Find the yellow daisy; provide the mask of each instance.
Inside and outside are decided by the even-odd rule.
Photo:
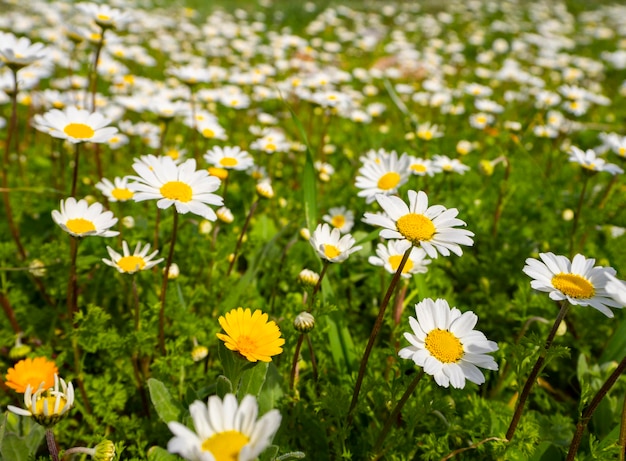
[[[217,337],[224,342],[228,349],[238,352],[248,360],[252,362],[262,361],[270,362],[272,356],[280,354],[284,343],[280,330],[274,321],[268,321],[268,314],[256,309],[253,314],[249,308],[244,309],[240,307],[220,317],[219,322],[226,334],[217,333]]]
[[[53,386],[55,381],[54,377],[58,370],[56,364],[43,357],[38,357],[33,359],[27,358],[19,361],[13,367],[8,369],[5,384],[9,387],[20,393],[24,393],[29,383],[32,389],[37,389],[43,383],[43,388],[47,389]]]

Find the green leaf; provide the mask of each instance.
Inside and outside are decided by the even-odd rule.
[[[0,454],[3,460],[20,461],[28,461],[30,456],[29,447],[25,439],[12,433],[8,433],[3,437],[1,446],[0,447]]]
[[[216,386],[218,396],[223,399],[226,394],[233,392],[232,384],[230,380],[224,375],[220,375],[217,379]]]
[[[243,371],[241,375],[241,381],[237,393],[238,397],[242,398],[248,394],[258,397],[258,396],[265,381],[269,363],[267,362],[258,362],[253,367]]]
[[[166,450],[158,446],[154,446],[149,449],[147,454],[149,461],[180,461],[180,458],[178,456],[171,454]]]
[[[338,318],[338,312],[334,312],[325,318],[328,326],[328,337],[332,356],[335,363],[340,370],[348,372],[354,369],[354,365],[356,361],[356,354],[354,344],[348,328],[342,325],[341,319]]]
[[[279,447],[275,445],[270,445],[259,457],[260,461],[274,461],[279,450]]]
[[[170,393],[164,384],[160,381],[151,377],[148,381],[148,386],[152,402],[161,420],[166,423],[173,421],[180,421],[183,413],[183,409],[179,402],[173,399]]]
[[[597,363],[605,363],[611,361],[615,361],[620,362],[624,357],[626,349],[626,321],[622,320],[612,336],[609,340],[605,349]]]
[[[259,413],[263,414],[276,407],[278,401],[284,394],[281,386],[282,382],[281,376],[278,372],[276,365],[272,361],[269,365],[265,379],[265,382],[258,397]]]
[[[293,459],[303,459],[306,457],[305,453],[298,451],[296,452],[289,452],[274,459],[277,461],[285,461]]]

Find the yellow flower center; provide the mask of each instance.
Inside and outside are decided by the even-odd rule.
[[[222,180],[225,180],[229,175],[228,170],[227,170],[223,168],[213,167],[209,167],[208,170],[209,174],[218,178]]]
[[[163,185],[160,189],[160,193],[166,198],[172,200],[176,200],[182,202],[187,202],[191,201],[193,192],[190,186],[184,182],[176,181],[169,181]]]
[[[346,221],[345,217],[342,215],[334,215],[331,220],[331,224],[336,228],[340,228],[344,226]]]
[[[378,179],[377,187],[382,190],[390,190],[395,188],[399,183],[401,178],[399,174],[395,172],[389,172],[381,176],[379,180]]]
[[[238,461],[240,451],[249,441],[248,437],[240,432],[235,430],[228,431],[217,433],[204,441],[201,446],[202,450],[212,454],[216,461]]]
[[[626,156],[626,148],[624,147],[619,147],[618,151],[618,155],[623,157]]]
[[[121,258],[117,261],[117,265],[125,272],[134,272],[138,270],[142,270],[145,266],[145,262],[143,258],[138,256],[131,255],[129,256],[125,256]]]
[[[553,286],[564,294],[572,298],[579,299],[587,299],[592,298],[595,294],[594,286],[586,279],[576,274],[566,273],[559,273],[552,278],[551,282]]]
[[[98,20],[103,21],[108,21],[112,18],[110,16],[102,14],[98,14],[97,17]]]
[[[324,255],[329,259],[335,258],[341,254],[341,252],[338,248],[333,245],[325,244],[324,247]]]
[[[426,131],[420,131],[417,136],[424,140],[432,140],[433,136],[433,133],[429,130],[424,130]]]
[[[96,227],[92,221],[81,218],[74,218],[68,220],[65,224],[69,231],[75,234],[82,234],[96,230]]]
[[[463,347],[459,339],[452,333],[446,330],[434,329],[426,336],[425,342],[425,346],[432,356],[443,363],[457,363],[464,355]]]
[[[111,195],[116,199],[120,201],[125,201],[131,199],[133,196],[133,192],[131,191],[127,188],[115,188],[111,191]]]
[[[201,133],[206,138],[212,138],[215,136],[215,132],[212,130],[208,128],[204,128]]]
[[[421,214],[409,213],[399,218],[396,223],[397,230],[400,234],[413,243],[417,243],[421,241],[426,241],[431,240],[436,231],[434,224],[429,218]]]
[[[63,129],[64,133],[73,138],[80,139],[88,139],[94,136],[95,132],[91,127],[85,124],[79,123],[70,123]]]
[[[166,152],[166,155],[173,159],[174,160],[178,160],[180,153],[178,149],[172,148]]]
[[[257,353],[259,348],[256,340],[246,335],[242,335],[236,338],[236,350],[242,355],[246,357],[253,354]]]
[[[231,157],[223,157],[220,161],[220,165],[226,168],[231,167],[237,166],[239,161],[235,158]]]
[[[64,407],[66,403],[66,399],[60,395],[59,398],[60,402],[58,412],[53,412],[55,403],[57,397],[49,395],[47,396],[42,396],[37,399],[35,408],[30,410],[32,413],[38,415],[44,415],[44,402],[47,402],[47,414],[50,415],[59,414]]]
[[[390,264],[392,269],[396,272],[403,258],[403,255],[391,255],[388,260]],[[413,261],[409,258],[406,262],[404,268],[403,266],[402,274],[407,273],[412,269],[413,265]]]
[[[265,149],[266,150],[272,152],[276,150],[277,148],[277,147],[274,143],[270,142],[266,144]]]
[[[426,172],[426,167],[422,164],[414,164],[410,166],[410,169],[419,173],[423,173]]]

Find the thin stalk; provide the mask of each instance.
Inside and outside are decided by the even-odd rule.
[[[626,458],[626,395],[624,398],[621,417],[619,438],[618,440],[618,444],[621,447],[620,452],[620,461],[624,461]]]
[[[323,267],[318,280],[314,288],[311,296],[309,299],[309,307],[306,312],[311,312],[314,306],[314,299],[316,295],[321,287],[322,281],[325,275],[330,264],[329,261],[324,261]]]
[[[100,39],[96,47],[92,69],[91,82],[91,112],[96,112],[96,98],[98,78],[97,67],[98,69],[99,59],[104,43],[105,28],[101,28]],[[104,176],[100,154],[100,149],[99,144],[96,144],[94,150],[94,155],[98,177],[101,178]]]
[[[67,293],[67,299],[68,319],[73,327],[75,327],[74,316],[78,309],[77,308],[78,304],[77,299],[78,292],[77,285],[77,280],[76,265],[78,249],[78,238],[70,235],[70,263]]]
[[[58,450],[53,432],[51,428],[47,428],[45,431],[47,445],[52,461],[59,461],[59,457]]]
[[[351,402],[348,413],[348,425],[350,425],[352,418],[352,413],[358,401],[358,398],[368,361],[375,341],[379,333],[383,323],[385,311],[401,276],[403,270],[411,252],[412,247],[406,250],[400,263],[394,275],[383,300],[379,309],[379,312],[369,338],[360,366]]]
[[[74,166],[72,180],[72,186],[70,196],[75,198],[76,194],[77,182],[79,165],[80,151],[80,143],[76,143],[75,145]]]
[[[586,174],[584,174],[582,187],[578,202],[576,211],[574,216],[571,234],[570,239],[570,256],[574,256],[575,247],[575,236],[579,222],[585,195],[589,176]]]
[[[293,390],[295,386],[295,381],[297,373],[298,367],[297,367],[301,349],[304,339],[306,333],[301,333],[298,338],[292,361],[292,365],[290,375],[290,388]]]
[[[605,189],[597,209],[603,209],[608,201],[611,192],[613,187],[616,183],[618,179],[618,175],[616,174],[615,174]]]
[[[381,451],[385,439],[391,429],[392,426],[396,420],[399,413],[410,397],[415,390],[424,374],[423,368],[411,382],[398,402],[388,417],[378,438],[377,439],[373,449],[376,459]]]
[[[251,219],[259,203],[260,199],[257,199],[252,205],[249,212],[247,216],[243,227],[237,242],[236,247],[227,272],[227,276],[229,276],[233,268],[245,234],[249,225]]]
[[[504,199],[504,195],[506,190],[506,185],[507,185],[511,170],[510,162],[504,156],[505,172],[504,177],[500,185],[498,195],[496,206],[494,213],[493,221],[492,226],[492,238],[497,236],[499,222],[501,217]]]
[[[506,434],[506,438],[509,442],[512,439],[524,409],[525,403],[536,380],[542,368],[548,351],[553,341],[559,326],[567,313],[570,306],[568,302],[563,302],[552,328],[547,337],[545,345],[538,358],[529,376],[526,381],[518,400],[516,408],[511,422]]]
[[[12,328],[16,334],[21,334],[22,330],[19,325],[16,318],[15,313],[8,299],[4,294],[0,293],[0,303],[5,314],[10,323]]]
[[[167,260],[163,276],[160,299],[161,305],[159,316],[159,346],[161,354],[165,355],[166,351],[165,346],[165,335],[164,331],[165,327],[165,316],[166,294],[169,277],[169,270],[172,263],[177,234],[178,222],[178,213],[176,209],[174,209],[174,217],[172,237]]]
[[[158,155],[162,155],[165,141],[165,139],[169,125],[169,119],[163,119],[162,122],[162,126],[159,141],[159,146],[156,153]]]
[[[617,367],[598,391],[587,408],[585,410],[577,423],[576,430],[571,443],[567,456],[566,461],[574,461],[576,453],[581,442],[583,433],[593,414],[602,400],[618,379],[622,374],[626,368],[626,355]],[[622,447],[622,452],[623,454],[624,441],[622,438],[625,432],[624,427],[623,414],[622,417],[622,423],[620,429],[620,435],[619,442]]]
[[[310,335],[306,335],[307,346],[308,346],[311,358],[311,363],[314,381],[318,381],[318,375],[317,364],[311,339],[310,340]]]
[[[194,160],[195,158],[198,162],[197,130],[196,112],[195,103],[195,96],[192,85],[189,85],[190,93],[190,99],[192,122],[192,126],[191,141]]]
[[[138,292],[135,276],[133,274],[132,279],[132,294],[133,298],[134,316],[134,321],[135,331],[140,331],[140,305],[139,301]]]

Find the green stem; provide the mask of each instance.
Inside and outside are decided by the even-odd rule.
[[[598,391],[587,408],[584,411],[577,424],[575,433],[571,442],[566,461],[574,461],[576,453],[581,442],[583,433],[593,414],[602,400],[618,379],[622,374],[626,368],[626,355],[617,367]],[[624,441],[622,437],[625,431],[624,426],[624,416],[622,413],[622,420],[620,430],[620,435],[619,442],[622,447],[623,454]],[[626,409],[626,402],[624,407]]]
[[[621,447],[620,452],[620,461],[624,461],[626,458],[626,396],[624,396],[621,418],[620,427],[620,432],[618,441],[618,445]]]
[[[163,276],[160,300],[161,305],[159,315],[159,347],[162,355],[165,355],[166,351],[165,346],[165,316],[166,294],[169,277],[169,270],[172,263],[177,234],[178,222],[178,213],[176,209],[174,209],[174,217],[172,237],[167,260]]]
[[[58,448],[57,449],[55,438],[52,429],[48,428],[45,431],[47,445],[52,461],[59,461]]]
[[[556,319],[547,337],[545,345],[538,358],[527,380],[519,397],[515,411],[511,422],[506,434],[506,438],[509,442],[515,433],[516,429],[521,417],[526,401],[535,382],[542,368],[548,351],[553,341],[559,326],[567,313],[570,306],[565,300],[562,304]]]
[[[72,186],[70,196],[74,197],[76,196],[77,182],[79,165],[80,151],[80,143],[76,143],[75,145],[74,166],[72,180]]]
[[[374,343],[378,335],[383,323],[385,311],[394,292],[406,263],[408,261],[412,246],[406,250],[400,263],[394,275],[383,300],[379,309],[379,312],[371,332],[360,366],[351,402],[348,413],[348,426],[352,421],[352,413],[356,406],[369,357],[373,348]]]
[[[570,239],[570,256],[574,256],[575,246],[575,236],[578,226],[579,222],[585,195],[589,177],[587,174],[583,174],[583,183],[576,210],[574,217]]]
[[[74,316],[77,310],[78,303],[77,298],[78,293],[77,284],[76,261],[77,261],[78,245],[79,241],[77,237],[70,236],[70,263],[67,293],[67,300],[68,318],[72,326],[75,328]]]
[[[243,227],[237,242],[236,247],[227,272],[227,276],[229,276],[233,268],[245,234],[249,225],[251,219],[257,207],[260,200],[258,198],[252,205],[249,212],[247,216]]]

